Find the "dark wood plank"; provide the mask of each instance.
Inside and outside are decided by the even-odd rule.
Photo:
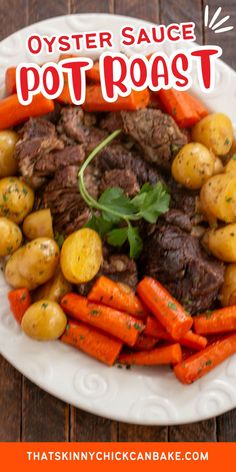
[[[216,21],[218,21],[225,16],[229,15],[232,17],[221,27],[234,25],[234,29],[228,32],[221,33],[217,34],[209,28],[205,28],[205,44],[216,44],[222,47],[223,51],[222,59],[228,64],[236,70],[236,56],[235,52],[236,34],[236,5],[235,0],[227,0],[227,2],[223,2],[220,0],[203,0],[204,9],[207,4],[209,5],[209,18],[210,20],[218,7],[222,6],[222,11],[220,15]]]
[[[15,369],[0,355],[0,409],[1,413],[0,430],[0,441],[19,441],[21,434],[21,376],[19,372]]]
[[[71,424],[70,437],[71,441],[75,441],[96,442],[117,442],[117,423],[114,421],[93,415],[78,409],[72,407],[71,412]]]
[[[211,419],[206,421],[195,423],[183,425],[173,426],[169,428],[169,441],[180,442],[214,442],[217,440],[216,431],[216,419]]]
[[[235,409],[223,415],[222,415],[217,418],[217,440],[220,442],[236,442],[236,409]]]
[[[4,0],[0,0],[0,22],[1,26],[0,31],[0,41],[4,38],[25,26],[27,11],[27,0],[10,0],[8,1]]]
[[[114,9],[116,14],[118,14],[141,18],[144,20],[155,22],[158,22],[159,18],[159,4],[158,0],[147,1],[141,0],[114,0]]]
[[[48,18],[66,14],[68,14],[69,10],[69,0],[56,0],[49,0],[45,1],[39,0],[29,0],[28,5],[29,3],[28,12],[28,18],[29,24]]]
[[[35,385],[28,380],[24,378],[23,383],[22,414],[22,441],[56,441],[61,442],[69,440],[69,406],[35,386]]]
[[[113,0],[98,0],[100,1],[92,0],[71,0],[71,13],[101,13],[105,13],[109,12],[112,13],[113,9]]]
[[[119,433],[118,437],[120,442],[168,442],[168,427],[148,426],[134,425],[123,423],[119,423]]]
[[[197,40],[201,44],[203,39],[202,24],[202,0],[180,0],[182,1],[174,0],[160,0],[160,20],[162,24],[169,24],[174,22],[181,23],[179,22],[194,21],[195,23],[195,32]]]

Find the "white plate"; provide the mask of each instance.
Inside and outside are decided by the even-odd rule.
[[[77,351],[59,342],[39,343],[28,338],[23,334],[10,313],[6,296],[8,289],[1,273],[0,284],[1,314],[0,319],[0,350],[2,355],[23,374],[39,386],[59,398],[89,412],[114,419],[132,423],[164,425],[186,423],[202,420],[222,413],[236,407],[236,356],[232,357],[201,380],[190,386],[184,386],[177,381],[169,368],[134,368],[130,370],[107,367]],[[0,91],[3,95],[3,82],[5,68],[23,61],[32,61],[32,57],[25,51],[25,41],[29,33],[50,34],[100,30],[109,28],[117,39],[116,49],[120,50],[118,31],[123,24],[129,24],[137,28],[142,24],[147,26],[151,23],[131,18],[104,14],[86,14],[59,17],[41,22],[19,31],[0,43]],[[207,95],[203,94],[196,84],[192,90],[201,97],[212,111],[226,112],[236,125],[236,73],[223,62],[218,61],[215,91]],[[186,45],[165,44],[164,51],[170,53],[177,47],[186,47]],[[157,48],[141,49],[145,54]],[[46,61],[47,56],[40,56],[38,62]],[[130,53],[139,51],[134,49],[129,49]]]

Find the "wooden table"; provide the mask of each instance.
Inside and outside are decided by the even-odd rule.
[[[0,356],[0,409],[1,413],[0,428],[0,441],[174,441],[236,441],[236,410],[230,412],[219,417],[198,423],[180,426],[162,427],[147,427],[120,423],[92,415],[75,408],[58,400],[41,390],[25,378]],[[230,65],[236,69],[236,57],[235,53],[236,29],[228,33],[216,35],[203,28],[203,9],[206,3],[210,5],[213,14],[217,7],[222,5],[222,0],[100,0],[0,0],[0,40],[6,37],[17,30],[37,21],[56,16],[71,13],[94,12],[109,12],[137,17],[155,22],[159,22],[168,24],[174,21],[178,22],[190,20],[196,22],[197,41],[214,45],[218,39],[218,44],[224,48],[223,59]],[[231,15],[231,24],[236,24],[235,0],[225,0],[222,13]]]

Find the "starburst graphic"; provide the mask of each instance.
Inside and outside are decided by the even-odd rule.
[[[226,32],[231,30],[235,27],[233,26],[227,26],[220,28],[220,26],[227,22],[230,18],[230,15],[228,15],[216,22],[216,21],[221,13],[223,7],[219,7],[216,11],[212,17],[210,21],[209,20],[209,7],[207,4],[205,8],[204,19],[204,25],[210,29],[211,29],[217,34]]]

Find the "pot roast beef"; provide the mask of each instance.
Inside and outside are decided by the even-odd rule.
[[[155,278],[165,285],[172,295],[178,299],[184,306],[188,310],[192,313],[201,312],[211,307],[218,294],[219,289],[223,282],[224,269],[223,264],[213,258],[209,258],[201,248],[198,239],[188,234],[176,226],[169,224],[159,222],[156,226],[155,231],[146,239],[141,264],[141,268],[143,275],[148,275]]]
[[[158,110],[149,108],[150,109],[142,109],[134,112],[122,111],[121,114],[124,132],[133,138],[140,147],[146,160],[155,164],[165,170],[169,170],[170,168],[173,157],[177,150],[181,148],[187,141],[186,135],[182,133],[172,118],[172,117]]]
[[[18,163],[18,168],[24,179],[31,187],[38,188],[45,183],[45,172],[41,173],[35,169],[35,165],[42,157],[45,159],[47,154],[53,151],[61,150],[64,146],[63,142],[58,138],[55,127],[52,123],[44,119],[38,118],[30,118],[24,125],[20,131],[20,140],[17,142],[15,150],[15,157]]]

